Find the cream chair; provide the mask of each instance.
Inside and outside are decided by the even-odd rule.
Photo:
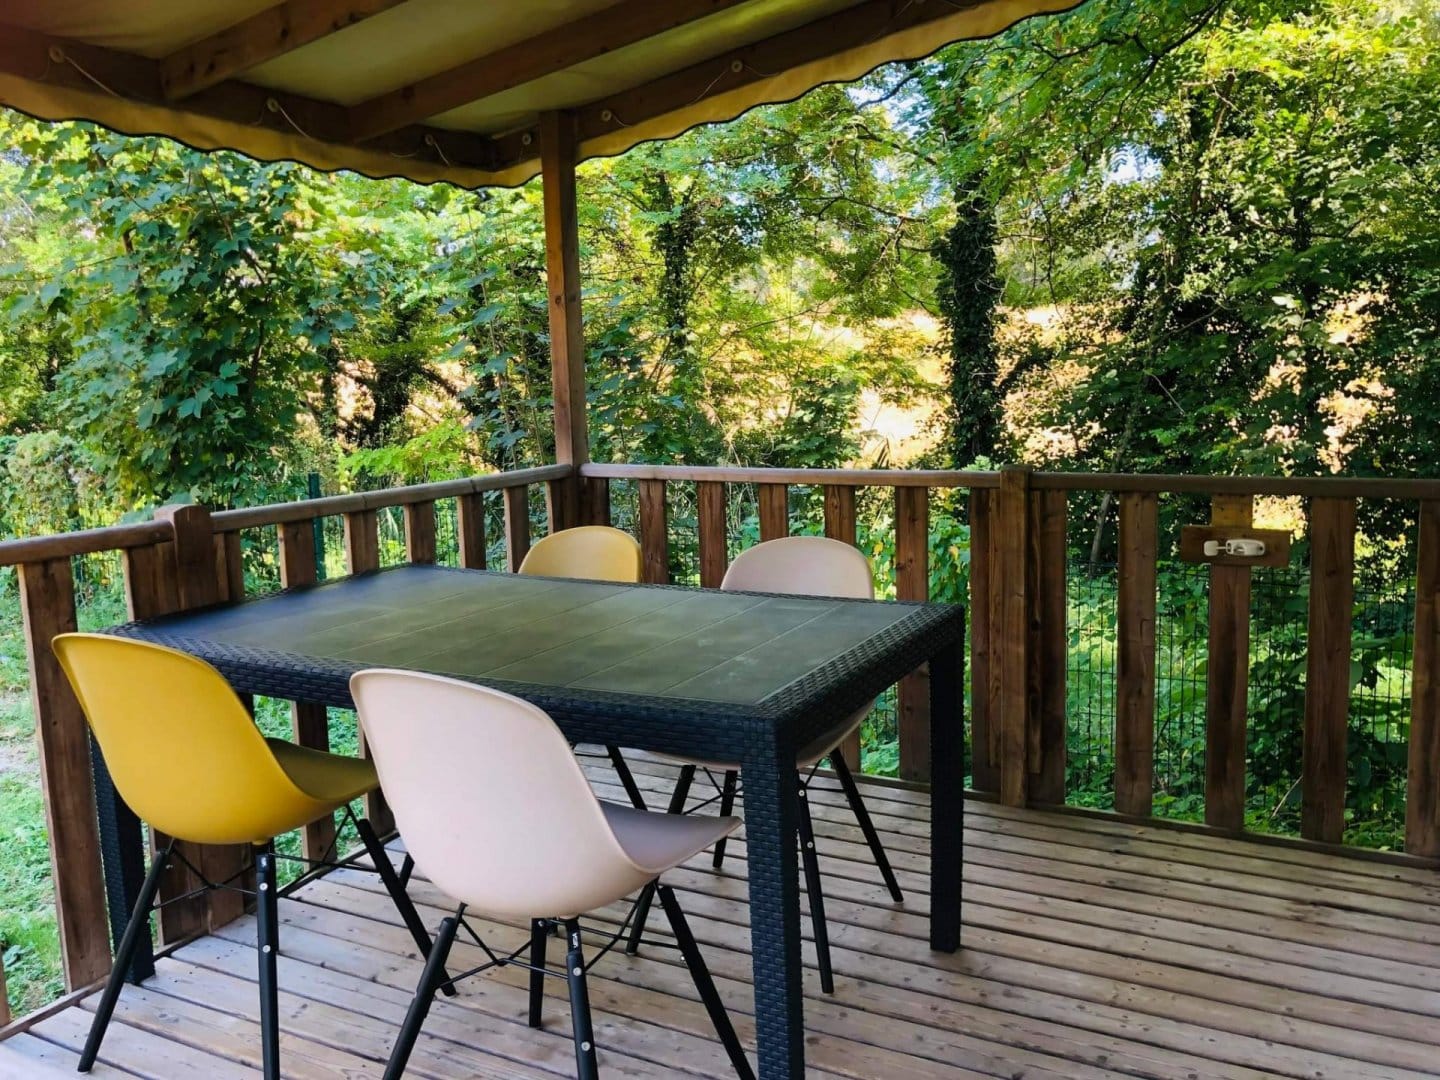
[[[538,541],[530,548],[519,569],[521,574],[620,582],[638,582],[641,578],[642,559],[640,545],[629,534],[609,526],[582,526],[558,531]]]
[[[529,962],[520,960],[525,946],[509,954],[488,953],[492,962],[477,968],[512,965],[530,970],[530,1025],[539,1028],[545,976],[568,980],[578,1075],[585,1080],[598,1076],[579,914],[617,901],[643,887],[653,888],[660,898],[700,996],[740,1078],[751,1080],[753,1073],[674,894],[657,879],[737,828],[737,818],[675,817],[602,802],[595,797],[563,734],[544,711],[513,696],[462,681],[406,671],[374,670],[357,673],[351,680],[352,695],[386,795],[415,863],[437,887],[460,902],[455,915],[444,919],[385,1073],[386,1078],[401,1077],[436,990],[453,984],[442,969],[468,907],[495,919],[529,921]],[[550,925],[563,925],[567,948],[564,972],[551,970],[544,961]]]
[[[742,552],[731,565],[722,582],[723,590],[865,599],[874,598],[872,571],[866,558],[854,546],[825,537],[795,536],[764,542]],[[803,750],[796,761],[799,774],[799,826],[801,854],[823,992],[834,992],[821,880],[808,801],[808,784],[816,766],[828,757],[895,904],[903,902],[903,895],[840,746],[856,732],[874,704],[870,703],[853,713]],[[724,772],[720,795],[720,814],[730,815],[736,797],[739,765],[732,763],[669,758],[682,764],[680,776],[668,812],[682,814],[696,771]],[[627,951],[634,954],[638,949],[654,891],[646,889],[639,899]],[[717,870],[724,864],[725,839],[718,840],[712,862]]]

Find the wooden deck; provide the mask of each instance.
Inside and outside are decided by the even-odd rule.
[[[1239,1080],[1263,1076],[1387,1080],[1440,1075],[1440,883],[1429,871],[1113,822],[968,804],[964,949],[954,957],[930,953],[923,916],[927,835],[925,795],[873,786],[866,793],[909,899],[909,909],[892,907],[834,784],[820,778],[814,798],[839,992],[826,999],[811,976],[807,1006],[810,1075],[895,1080],[927,1077],[1090,1078],[1121,1076]],[[412,945],[372,875],[346,870],[310,884],[282,905],[281,1005],[287,1078],[378,1077],[420,969]],[[124,992],[95,1076],[256,1077],[258,1021],[250,918],[162,958],[155,980]],[[602,1069],[611,1077],[732,1076],[683,971],[668,951],[633,959],[613,952],[596,967],[591,983]],[[574,1072],[563,985],[555,980],[544,1032],[524,1026],[523,972],[506,971],[465,982],[457,999],[437,1002],[408,1074],[431,1079],[565,1077]],[[744,1039],[752,1033],[743,843],[731,843],[732,861],[717,875],[706,856],[672,877]],[[40,1077],[72,1072],[91,1014],[89,1000],[48,1017],[0,1045],[0,1076]],[[419,878],[411,886],[426,919],[439,923],[441,897]],[[643,762],[636,767],[643,787],[669,790],[665,767]],[[596,766],[592,778],[606,797],[623,798],[607,769]],[[456,970],[480,954],[458,942]],[[519,942],[517,931],[496,927],[496,939]]]

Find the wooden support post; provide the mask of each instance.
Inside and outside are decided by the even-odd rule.
[[[1243,828],[1246,791],[1247,712],[1250,626],[1251,569],[1247,566],[1211,565],[1210,576],[1207,694],[1206,823],[1214,827],[1235,831]],[[1215,495],[1212,500],[1212,525],[1249,526],[1253,521],[1253,497],[1247,496]]]
[[[1412,686],[1412,705],[1408,764],[1405,849],[1411,854],[1440,859],[1440,501],[1429,500],[1420,502]]]
[[[507,569],[513,573],[518,571],[529,551],[531,540],[529,510],[529,489],[524,485],[503,489],[504,526],[506,546]]]
[[[278,528],[281,585],[286,589],[315,585],[319,578],[314,557],[315,522],[311,520],[281,523]],[[312,702],[294,702],[292,706],[292,735],[296,743],[309,749],[329,751],[328,709],[323,704]],[[306,858],[320,860],[330,852],[336,833],[334,817],[330,815],[306,826],[302,833],[302,853]]]
[[[1310,502],[1309,523],[1311,560],[1302,780],[1302,835],[1308,839],[1338,844],[1343,840],[1347,774],[1347,729],[1349,714],[1352,627],[1354,611],[1354,557],[1356,522],[1355,499],[1315,498]]]
[[[1028,570],[1030,546],[1029,469],[1008,466],[1001,473],[992,528],[991,600],[992,680],[998,683],[998,696],[989,720],[999,728],[1000,754],[1000,801],[1009,806],[1024,806],[1029,798],[1027,753],[1030,745],[1030,655],[1031,576]]]
[[[639,527],[642,552],[642,577],[646,583],[667,584],[669,579],[667,484],[664,480],[642,480],[638,482],[639,494]]]
[[[1119,530],[1117,622],[1117,663],[1115,808],[1119,813],[1147,817],[1152,813],[1153,794],[1156,687],[1156,630],[1158,531],[1157,497],[1153,494],[1123,493],[1119,501]]]
[[[404,518],[407,561],[412,564],[435,564],[437,556],[435,505],[432,501],[404,505]]]
[[[609,526],[611,522],[610,487],[608,479],[599,477],[582,478],[581,484],[583,524]]]
[[[726,486],[723,482],[701,481],[696,483],[698,540],[700,572],[700,583],[703,588],[719,588],[728,567],[728,535],[726,511]]]
[[[485,530],[485,508],[482,493],[459,495],[456,501],[457,525],[457,541],[460,566],[475,569],[485,569],[487,564],[487,550]]]
[[[783,538],[789,536],[788,485],[763,483],[757,486],[759,514],[760,537],[762,542]]]
[[[86,719],[52,648],[53,637],[76,630],[76,612],[70,559],[62,558],[19,566],[18,577],[38,751],[62,964],[67,989],[74,990],[89,985],[105,975],[111,968],[110,938],[92,774],[90,737]]]
[[[379,568],[378,520],[375,510],[361,510],[344,515],[344,538],[348,572],[353,575],[371,572]],[[381,791],[377,790],[365,797],[364,813],[379,835],[384,836],[394,829],[394,819]],[[367,758],[371,755],[364,736],[357,723],[357,736],[360,755]]]
[[[921,602],[929,598],[929,490],[922,487],[897,487],[895,491],[896,506],[895,571],[897,599]],[[930,693],[928,664],[902,679],[897,689],[897,723],[899,742],[899,773],[902,779],[924,781],[930,778],[931,749],[930,732]]]
[[[855,501],[855,487],[847,485],[826,485],[823,490],[825,533],[827,537],[853,545],[857,545],[857,525]],[[853,770],[859,771],[863,768],[861,736],[858,730],[842,743],[838,749]]]
[[[992,721],[993,691],[991,569],[993,546],[991,516],[995,493],[988,489],[972,489],[969,494],[970,558],[970,592],[971,738],[971,783],[974,790],[991,792],[999,790],[999,728]]]
[[[1030,494],[1031,567],[1029,587],[1032,595],[1029,694],[1029,797],[1036,802],[1061,804],[1065,802],[1067,721],[1066,700],[1068,643],[1066,579],[1066,538],[1068,502],[1066,491],[1045,490]]]
[[[576,130],[574,113],[563,111],[543,112],[539,124],[552,373],[556,462],[577,467],[589,459],[586,408],[585,349],[582,318],[580,256],[576,183]],[[579,523],[579,479],[578,472],[558,485],[551,530],[565,529]]]

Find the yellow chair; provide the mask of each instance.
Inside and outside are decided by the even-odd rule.
[[[626,532],[607,526],[583,526],[559,531],[540,540],[528,552],[519,569],[522,574],[619,582],[640,582],[642,565],[640,545]]]
[[[92,1067],[156,896],[162,874],[174,857],[177,840],[202,844],[251,844],[255,853],[257,929],[264,1075],[269,1080],[279,1079],[276,876],[272,838],[342,809],[354,821],[365,848],[421,951],[428,955],[431,940],[368,820],[354,816],[348,804],[379,787],[376,771],[369,761],[312,750],[263,736],[237,695],[217,670],[189,654],[147,643],[103,635],[62,634],[52,644],[81,704],[117,791],[133,811],[152,828],[173,838],[155,855],[123,935],[79,1065],[83,1073]],[[233,882],[206,883],[206,888],[236,888]]]

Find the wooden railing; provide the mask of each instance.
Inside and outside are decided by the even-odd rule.
[[[63,973],[68,989],[87,987],[108,974],[112,962],[106,885],[114,896],[126,878],[144,874],[144,866],[102,865],[98,820],[104,814],[137,836],[140,825],[104,784],[92,785],[91,745],[84,717],[49,645],[55,636],[78,628],[72,558],[118,551],[123,565],[127,610],[131,618],[145,618],[244,597],[241,531],[276,526],[281,584],[300,585],[316,581],[315,530],[323,518],[343,519],[346,566],[354,573],[379,568],[378,511],[403,507],[407,561],[423,563],[436,561],[436,501],[455,499],[458,559],[462,566],[484,568],[487,556],[483,494],[499,491],[504,501],[504,540],[508,566],[516,567],[531,543],[530,488],[543,484],[549,508],[563,500],[562,486],[574,483],[574,470],[567,465],[213,513],[200,506],[164,507],[153,521],[53,536],[0,542],[0,566],[16,566],[29,664]],[[174,942],[225,923],[243,914],[241,894],[221,890],[199,900],[168,904],[159,920],[162,943]],[[213,880],[225,880],[244,866],[245,849],[205,847],[186,851],[187,858]],[[304,703],[293,706],[294,738],[303,745],[326,750],[330,742],[325,708]],[[161,899],[184,896],[198,884],[178,859],[172,877],[162,884]],[[334,821],[313,824],[302,837],[306,853],[319,856],[334,835]],[[388,827],[388,812],[377,795],[366,810],[383,827]]]
[[[1311,547],[1308,648],[1305,684],[1302,832],[1310,840],[1336,844],[1344,824],[1356,499],[1382,498],[1414,501],[1419,519],[1406,846],[1415,856],[1440,856],[1440,482],[1385,480],[1292,480],[1034,473],[1018,468],[994,472],[764,469],[611,465],[560,466],[215,513],[193,506],[165,508],[154,521],[50,537],[0,542],[0,566],[16,566],[29,658],[64,976],[70,989],[89,986],[109,972],[111,949],[106,892],[145,868],[102,864],[97,816],[113,814],[124,828],[140,828],[109,790],[92,785],[91,748],[85,721],[48,644],[78,624],[72,558],[118,551],[130,616],[145,617],[241,598],[245,590],[241,532],[274,527],[280,584],[301,585],[316,581],[315,540],[322,518],[343,520],[345,563],[352,573],[381,564],[378,514],[402,507],[406,561],[424,563],[437,560],[436,502],[454,499],[458,564],[483,569],[488,559],[483,495],[499,491],[504,506],[503,548],[508,569],[517,567],[531,541],[530,490],[543,485],[552,530],[578,505],[581,521],[610,521],[612,480],[632,483],[638,491],[637,525],[647,581],[665,582],[671,573],[668,485],[694,484],[699,585],[718,586],[728,563],[727,486],[754,485],[760,539],[787,535],[791,486],[820,487],[825,534],[855,543],[858,499],[881,489],[893,508],[895,590],[900,599],[923,600],[930,595],[930,519],[936,491],[963,493],[968,512],[972,769],[974,787],[1012,805],[1064,803],[1066,797],[1067,519],[1077,492],[1109,493],[1118,505],[1118,597],[1116,610],[1115,809],[1134,818],[1150,816],[1155,744],[1157,507],[1161,494],[1209,495],[1215,520],[1247,521],[1256,495],[1305,497]],[[1211,566],[1204,818],[1213,829],[1241,830],[1245,796],[1249,570],[1238,566]],[[897,692],[900,774],[919,781],[928,777],[929,697],[923,669],[902,680]],[[168,906],[159,926],[166,943],[219,925],[241,914],[236,893]],[[326,710],[303,702],[293,710],[294,737],[305,746],[329,747]],[[189,855],[207,874],[224,878],[242,865],[238,849],[205,848]],[[312,855],[327,849],[335,824],[320,822],[306,831],[302,846]],[[182,896],[192,885],[179,870],[162,895]],[[368,812],[384,824],[388,812],[377,796]]]
[[[972,783],[1010,805],[1054,805],[1066,802],[1067,679],[1067,518],[1077,493],[1106,493],[1118,507],[1114,760],[1114,811],[1134,818],[1151,818],[1155,776],[1158,508],[1160,496],[1208,497],[1211,525],[1250,525],[1256,496],[1302,498],[1310,550],[1301,776],[1301,835],[1305,840],[1338,845],[1345,823],[1357,499],[1385,499],[1412,502],[1419,520],[1405,846],[1412,855],[1440,859],[1440,501],[1440,481],[1323,478],[1307,479],[1044,473],[1014,467],[992,472],[820,470],[589,464],[581,467],[591,520],[608,521],[609,484],[624,481],[638,488],[638,526],[648,581],[669,580],[667,485],[694,484],[701,585],[716,586],[725,571],[727,550],[726,485],[753,485],[761,540],[787,534],[787,485],[822,489],[825,534],[856,543],[855,502],[860,489],[885,489],[893,503],[896,593],[900,599],[926,599],[929,503],[936,490],[963,489],[968,502]],[[1219,560],[1210,566],[1206,679],[1204,821],[1213,829],[1239,834],[1245,823],[1251,568]],[[900,684],[898,697],[899,775],[916,781],[927,779],[928,703],[922,670]]]

